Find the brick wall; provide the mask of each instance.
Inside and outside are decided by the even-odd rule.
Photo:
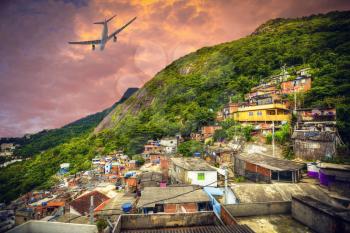
[[[222,204],[221,209],[220,216],[222,221],[226,224],[224,225],[233,225],[237,224],[237,221],[236,220],[224,206]]]
[[[269,178],[271,176],[271,172],[270,170],[248,162],[245,162],[246,168],[247,171],[252,173],[256,173],[267,178]]]
[[[197,212],[198,210],[197,203],[185,203],[181,204],[165,204],[164,207],[164,212],[167,213],[173,213],[184,212],[184,210],[188,213]]]

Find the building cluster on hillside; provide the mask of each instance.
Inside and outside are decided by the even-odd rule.
[[[17,225],[10,233],[26,229],[31,233],[40,228],[54,233],[54,225],[71,232],[74,227],[80,227],[74,231],[97,232],[96,225],[88,225],[106,217],[110,223],[105,232],[126,232],[130,230],[141,232],[154,229],[160,229],[166,233],[169,227],[184,232],[188,230],[206,231],[211,228],[215,232],[259,232],[255,225],[256,219],[264,219],[267,214],[277,219],[272,227],[279,227],[283,224],[291,224],[288,228],[298,230],[307,228],[318,229],[314,224],[315,219],[322,216],[329,222],[336,222],[338,229],[348,229],[349,225],[350,202],[343,198],[347,196],[344,187],[349,187],[349,168],[345,166],[336,166],[325,164],[318,164],[314,170],[309,169],[308,176],[318,178],[321,186],[299,182],[306,177],[303,170],[304,164],[268,156],[269,151],[259,152],[256,145],[237,149],[234,144],[214,144],[206,149],[211,156],[200,156],[184,157],[176,152],[179,140],[166,138],[167,143],[159,144],[163,140],[147,142],[143,155],[146,162],[142,165],[120,152],[91,159],[91,170],[69,175],[71,167],[70,163],[63,163],[58,168],[58,176],[62,181],[50,190],[27,193],[6,207],[6,214],[0,211],[2,218],[6,219],[7,227]],[[239,184],[232,182],[232,177],[245,177],[247,180]],[[232,169],[234,174],[229,174],[227,167],[215,168],[214,163],[224,164]],[[301,211],[307,211],[311,217],[300,221],[304,216]],[[325,207],[334,209],[334,212],[322,213]],[[332,228],[326,227],[324,231],[332,232]],[[166,150],[166,146],[173,147]],[[320,211],[313,211],[316,207]],[[336,197],[333,193],[339,193]]]
[[[178,146],[185,140],[179,136],[147,141],[142,154],[129,157],[120,151],[91,159],[91,169],[72,174],[72,165],[67,161],[58,167],[57,178],[61,181],[49,190],[38,191],[25,194],[0,211],[0,216],[6,229],[19,225],[8,232],[35,232],[39,229],[49,232],[98,232],[95,223],[101,219],[108,220],[104,232],[185,232],[274,232],[269,229],[283,229],[287,232],[303,232],[311,229],[318,232],[350,232],[350,167],[346,165],[323,163],[306,163],[301,160],[292,161],[281,158],[279,151],[275,152],[275,147],[249,142],[236,138],[230,142],[220,141],[205,145],[202,152],[194,152],[192,156],[186,157],[178,153]],[[254,88],[246,95],[244,103],[231,103],[218,113],[217,121],[231,118],[243,124],[252,124],[256,133],[263,134],[292,120],[291,112],[294,108],[285,95],[311,90],[311,79],[308,68],[297,72],[297,77],[293,78],[285,73],[276,76]],[[334,141],[337,136],[335,124],[336,113],[334,109],[296,109],[297,119],[292,138],[294,150],[298,158],[315,160],[334,156]],[[218,125],[202,126],[200,132],[190,134],[192,140],[204,141],[214,136],[216,130],[223,129]]]
[[[0,156],[3,157],[9,157],[13,156],[13,153],[16,148],[16,145],[13,143],[2,143],[0,146]]]
[[[298,71],[296,77],[291,77],[285,70],[282,74],[270,77],[266,81],[262,81],[260,85],[252,88],[250,92],[245,95],[243,102],[230,103],[217,113],[217,121],[221,121],[232,117],[235,121],[246,124],[248,123],[254,125],[255,130],[263,133],[271,131],[272,127],[278,128],[281,125],[291,121],[291,110],[296,110],[296,105],[298,100],[294,99],[294,106],[288,98],[288,95],[294,95],[295,97],[299,93],[305,92],[311,89],[312,78],[310,74],[310,69],[306,68]]]
[[[263,137],[274,130],[278,130],[283,125],[288,123],[293,125],[292,139],[294,152],[297,158],[306,160],[327,159],[332,159],[336,157],[336,150],[337,146],[343,143],[338,133],[336,125],[336,112],[335,108],[299,108],[299,102],[298,97],[300,93],[304,93],[311,90],[312,81],[311,68],[305,68],[296,72],[296,75],[292,76],[285,71],[278,75],[270,77],[265,81],[262,81],[259,85],[252,88],[251,91],[244,96],[244,101],[238,102],[230,102],[219,111],[217,112],[216,121],[218,123],[227,119],[231,119],[244,125],[249,125],[253,126],[254,133]],[[191,139],[199,141],[205,141],[213,136],[216,130],[221,130],[221,125],[213,125],[203,126],[199,132],[191,134]],[[295,115],[296,120],[292,122],[293,114]]]

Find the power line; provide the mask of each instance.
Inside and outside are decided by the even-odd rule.
[[[210,183],[206,185],[196,188],[193,189],[193,190],[176,195],[168,198],[161,199],[147,203],[146,203],[139,207],[140,208],[141,208],[147,205],[156,203],[164,201],[169,200],[185,195],[196,191],[199,190],[204,189],[202,188],[207,187],[218,182],[218,181],[217,181]],[[115,211],[122,211],[119,209],[107,209],[103,210],[99,210],[95,212],[102,212],[110,210]],[[78,216],[74,218],[68,220],[69,222],[83,216]],[[229,179],[227,179],[220,179],[219,181],[225,181]],[[119,213],[114,213],[117,214]],[[121,212],[120,214],[122,214]]]

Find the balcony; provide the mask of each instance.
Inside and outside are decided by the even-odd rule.
[[[289,122],[291,119],[291,118],[290,114],[284,115],[285,114],[273,115],[260,115],[262,116],[255,115],[251,116],[244,114],[246,115],[239,115],[234,118],[236,121],[243,122],[264,122],[281,121],[285,121]]]
[[[277,103],[273,103],[275,104],[258,105],[254,106],[240,107],[238,108],[238,112],[252,111],[259,110],[263,110],[272,109],[270,110],[277,109],[281,109],[288,110],[288,109],[285,104]]]

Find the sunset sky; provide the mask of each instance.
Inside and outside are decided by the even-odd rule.
[[[0,137],[17,136],[46,129],[59,127],[87,115],[104,109],[115,103],[128,87],[140,87],[173,60],[202,47],[233,40],[246,36],[261,24],[270,19],[280,17],[295,17],[338,10],[350,10],[350,1],[324,0],[241,0],[200,0],[186,1],[118,0],[55,0],[49,1],[39,0],[1,1],[0,16],[0,81]],[[66,41],[100,39],[102,26],[91,24],[114,15],[118,15],[109,25],[109,32],[113,31],[135,16],[138,19],[121,33],[117,43],[109,42],[104,51],[92,51],[90,46],[69,45]]]

